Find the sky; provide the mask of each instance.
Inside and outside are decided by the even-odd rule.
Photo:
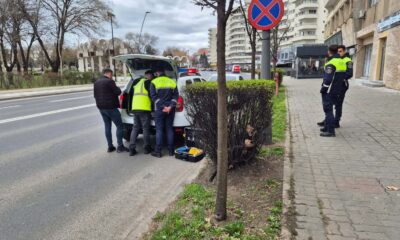
[[[159,39],[156,48],[162,52],[167,46],[174,46],[186,49],[192,53],[200,48],[208,48],[208,29],[212,27],[216,27],[216,17],[210,9],[201,9],[201,7],[194,5],[191,0],[109,0],[110,4],[116,16],[118,25],[114,30],[115,37],[123,38],[127,32],[139,33],[145,12],[150,11],[151,13],[147,15],[146,21],[144,26],[143,33],[148,33],[157,36]],[[110,32],[105,34],[111,34]]]

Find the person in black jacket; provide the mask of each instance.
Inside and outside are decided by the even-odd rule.
[[[107,68],[103,70],[103,76],[98,79],[94,84],[94,97],[96,101],[96,104],[100,112],[104,122],[105,128],[105,133],[108,145],[108,152],[112,152],[116,150],[120,153],[121,152],[129,151],[123,144],[123,125],[120,113],[118,109],[119,107],[119,101],[118,97],[121,93],[121,89],[117,87],[115,83],[112,79],[113,71]],[[112,125],[112,121],[117,128],[116,132],[118,145],[117,149],[114,147],[112,137],[111,131]]]

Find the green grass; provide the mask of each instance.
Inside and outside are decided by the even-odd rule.
[[[272,119],[273,123],[272,134],[273,138],[273,142],[281,142],[285,139],[286,125],[286,94],[285,89],[282,85],[279,90],[279,94],[278,96],[274,96],[273,101],[273,115]]]
[[[198,184],[188,184],[181,194],[173,210],[165,214],[157,213],[154,220],[160,223],[160,228],[155,231],[148,239],[155,240],[173,239],[179,240],[184,239],[191,240],[214,239],[235,240],[239,239],[248,240],[261,240],[265,238],[254,235],[249,235],[245,233],[245,224],[240,217],[235,221],[226,223],[222,225],[217,225],[212,222],[209,216],[213,214],[214,208],[215,193],[211,190],[207,189],[203,186]],[[240,208],[236,210],[240,213]],[[275,217],[275,213],[271,216]],[[271,223],[267,226],[269,227]]]

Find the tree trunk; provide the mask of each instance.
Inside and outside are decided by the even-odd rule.
[[[256,42],[257,44],[256,38],[257,30],[253,28],[252,31],[252,36],[251,47],[252,51],[251,56],[251,79],[255,79],[256,73]]]
[[[226,3],[225,1],[219,1],[217,12],[218,16],[217,27],[217,40],[218,84],[218,112],[217,116],[218,122],[218,127],[217,166],[217,187],[216,210],[215,218],[219,221],[225,220],[227,217],[227,212],[226,208],[227,202],[227,181],[228,159],[228,151],[227,149],[228,145],[227,134],[228,130],[227,125],[227,98],[226,75],[226,66],[225,51],[226,47],[225,43],[226,27],[225,11]]]

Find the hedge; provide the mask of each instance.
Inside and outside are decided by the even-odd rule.
[[[272,98],[274,94],[275,82],[270,80],[246,80],[244,81],[231,81],[227,82],[227,108],[228,112],[227,116],[228,126],[228,154],[229,164],[234,166],[241,163],[249,161],[255,157],[266,140],[266,129],[271,124],[272,104]],[[210,159],[215,163],[217,162],[217,82],[205,82],[188,85],[184,91],[187,114],[195,130],[196,145],[203,148],[207,153]],[[253,128],[253,135],[252,139],[249,138],[248,133]],[[249,144],[249,140],[252,140],[253,148]],[[246,141],[247,147],[245,146]]]

